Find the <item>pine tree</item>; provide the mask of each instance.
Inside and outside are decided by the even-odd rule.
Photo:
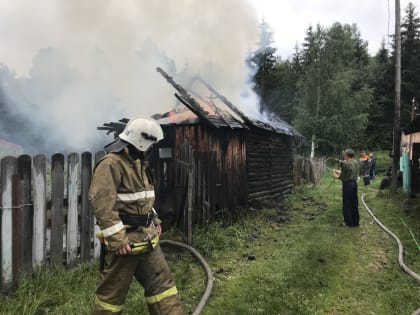
[[[315,31],[309,26],[303,46],[302,61],[302,75],[299,85],[298,103],[299,105],[295,125],[306,137],[312,141],[311,156],[316,147],[319,153],[325,154],[341,152],[344,146],[355,145],[361,141],[367,124],[367,114],[372,98],[372,90],[368,87],[365,79],[361,79],[361,72],[366,70],[366,59],[367,53],[365,44],[360,38],[356,26],[343,25],[335,22],[329,29],[323,29],[318,25]]]
[[[401,125],[404,126],[410,121],[411,115],[412,98],[420,99],[420,23],[420,19],[416,11],[416,7],[410,2],[405,10],[406,14],[401,25],[401,75],[401,105],[402,109],[401,116]]]
[[[322,80],[323,74],[322,58],[322,51],[324,44],[325,32],[318,23],[315,32],[311,26],[308,28],[303,46],[302,59],[302,76],[299,84],[300,88],[298,99],[298,105],[296,118],[295,122],[298,128],[311,141],[311,157],[314,157],[316,145],[319,141],[318,136],[318,132],[320,125],[321,97],[322,86],[326,81]]]
[[[369,113],[369,121],[366,131],[368,148],[377,149],[388,149],[392,147],[393,114],[394,108],[394,65],[389,50],[386,48],[384,40],[377,54],[373,57],[369,67],[369,79],[369,86],[371,86],[373,90],[373,101]]]

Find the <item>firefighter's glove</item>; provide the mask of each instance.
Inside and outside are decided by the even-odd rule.
[[[124,229],[120,231],[104,238],[104,241],[107,248],[110,251],[116,252],[118,250],[125,248],[129,243],[128,238],[126,234],[125,229]]]
[[[126,255],[130,254],[132,250],[129,244],[126,244],[125,246],[115,251],[115,254],[118,255],[123,256],[121,255]]]

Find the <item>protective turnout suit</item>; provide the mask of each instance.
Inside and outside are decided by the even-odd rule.
[[[147,163],[139,159],[133,160],[127,147],[119,152],[107,154],[97,165],[92,179],[89,196],[92,205],[107,249],[105,257],[104,268],[101,272],[101,281],[97,289],[93,314],[121,314],[125,299],[133,277],[144,287],[146,301],[150,314],[183,314],[177,290],[166,261],[158,243],[159,236],[156,227],[160,222],[153,208],[154,200],[154,180]],[[131,254],[119,256],[115,254],[115,250],[122,248],[128,244],[132,247]]]

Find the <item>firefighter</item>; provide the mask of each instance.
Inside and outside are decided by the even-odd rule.
[[[345,149],[347,150],[343,151],[344,160],[336,160],[340,166],[341,170],[334,170],[333,175],[336,178],[340,179],[342,182],[342,209],[344,221],[343,225],[350,227],[355,227],[359,226],[358,196],[358,187],[357,182],[359,171],[359,165],[358,161],[354,159],[354,150],[350,149]]]
[[[360,154],[359,160],[360,166],[360,170],[363,180],[365,186],[371,185],[370,184],[370,178],[371,160],[368,154],[367,155],[365,151],[361,151]]]
[[[100,229],[99,236],[105,248],[100,276],[101,280],[97,288],[93,314],[121,314],[123,307],[133,276],[144,288],[144,293],[148,309],[150,314],[183,314],[182,308],[175,284],[171,276],[170,270],[158,243],[161,232],[160,220],[156,212],[153,208],[154,200],[154,177],[148,166],[147,156],[152,146],[163,138],[163,132],[159,124],[151,118],[142,116],[130,120],[123,131],[115,141],[105,147],[107,153],[104,158],[99,161],[95,168],[89,192],[89,197]]]

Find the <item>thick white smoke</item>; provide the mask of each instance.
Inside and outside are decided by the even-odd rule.
[[[8,108],[20,117],[30,118],[30,126],[42,143],[40,150],[45,148],[45,144],[50,144],[49,151],[92,149],[103,144],[102,133],[95,128],[105,122],[142,114],[150,115],[167,111],[174,105],[173,88],[154,70],[158,65],[170,74],[183,72],[192,75],[199,74],[245,112],[257,112],[256,96],[251,93],[245,98],[254,99],[244,109],[244,91],[250,91],[247,87],[248,71],[245,62],[247,55],[258,42],[258,17],[252,5],[245,0],[179,0],[175,1],[159,0],[150,1],[144,0],[76,0],[68,1],[46,0],[36,2],[21,0],[5,0],[0,3],[0,62],[3,66],[0,70],[1,87],[6,96]],[[26,146],[23,138],[12,140]]]

